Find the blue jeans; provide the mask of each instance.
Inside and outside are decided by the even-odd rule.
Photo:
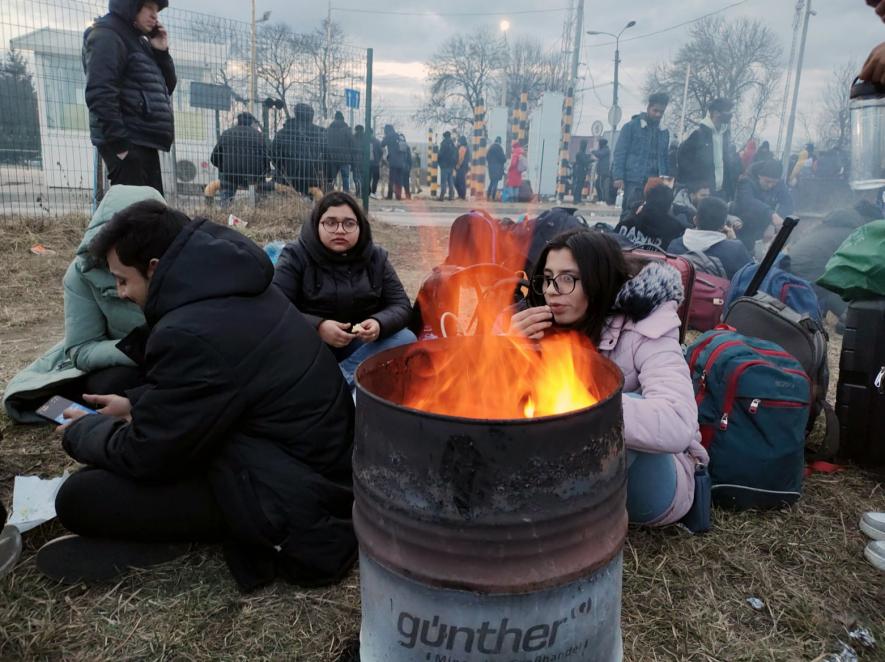
[[[403,329],[386,338],[377,340],[371,343],[365,343],[355,338],[347,347],[338,349],[333,348],[333,352],[338,360],[340,369],[350,388],[354,388],[354,374],[359,364],[368,358],[382,351],[399,346],[416,342],[416,337],[409,329]]]
[[[449,168],[440,168],[440,185],[439,200],[445,199],[447,190],[450,198],[454,196],[455,191],[453,175],[453,169]]]
[[[677,482],[677,469],[674,455],[667,453],[647,453],[627,449],[627,470],[628,474],[627,495],[627,509],[630,522],[640,524],[650,523],[662,516],[670,507],[676,492]]]

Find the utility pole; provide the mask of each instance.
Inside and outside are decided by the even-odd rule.
[[[251,0],[251,65],[250,104],[252,109],[253,115],[258,112],[257,97],[256,62],[256,35],[257,31],[256,14],[256,0]]]
[[[791,153],[793,135],[795,124],[801,77],[808,30],[810,18],[812,14],[811,0],[807,0],[805,7],[805,12],[803,29],[797,61],[797,65],[795,77],[795,83],[784,149],[782,161],[787,179],[789,179],[789,175],[786,171]]]
[[[578,3],[575,22],[575,32],[572,56],[570,86],[573,90],[577,90],[577,83],[581,46],[581,42],[583,29],[584,9],[584,0],[578,0]]]
[[[687,112],[688,95],[691,72],[691,65],[690,61],[687,65],[686,72],[682,105],[682,108],[678,141],[681,144],[684,138],[685,127],[685,123]]]

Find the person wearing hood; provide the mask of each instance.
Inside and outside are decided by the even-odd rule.
[[[340,369],[349,385],[353,388],[353,374],[361,361],[382,350],[416,341],[415,335],[406,328],[411,315],[411,303],[385,249],[374,244],[368,219],[359,204],[347,193],[333,192],[323,197],[314,208],[310,218],[302,227],[300,238],[284,247],[276,267],[274,283],[304,316],[338,360]]]
[[[210,157],[210,162],[218,168],[220,183],[220,201],[222,205],[229,204],[236,194],[237,188],[247,188],[251,185],[263,182],[269,169],[268,146],[263,134],[257,125],[259,121],[250,113],[244,112],[237,115],[236,125],[222,133]]]
[[[609,192],[611,188],[611,152],[608,144],[608,140],[600,137],[597,149],[590,152],[596,165],[596,179],[595,184],[597,196],[597,201],[601,203],[607,203],[609,199]]]
[[[729,99],[717,98],[708,105],[708,113],[699,125],[681,145],[678,152],[678,182],[686,186],[695,182],[705,182],[709,184],[714,195],[728,201],[733,197],[735,183],[740,174],[740,169],[735,165],[740,161],[733,156],[737,153],[731,143],[729,126],[734,105]]]
[[[760,162],[774,159],[774,156],[771,151],[770,144],[768,141],[764,141],[759,147],[754,155],[751,163],[747,170],[755,164]]]
[[[122,395],[126,390],[143,384],[145,379],[140,367],[117,347],[117,343],[145,321],[142,311],[133,303],[118,296],[114,279],[103,262],[94,260],[88,250],[91,241],[116,213],[137,202],[149,200],[164,204],[163,198],[153,187],[117,185],[110,188],[92,217],[76,253],[63,278],[64,314],[64,338],[41,357],[15,376],[7,385],[3,398],[6,413],[12,420],[22,423],[46,423],[34,411],[55,394],[92,407],[91,394],[111,393]]]
[[[364,175],[366,170],[367,158],[370,148],[368,136],[365,131],[363,125],[354,126],[353,145],[351,160],[353,171],[354,190],[357,198],[361,197]]]
[[[329,163],[328,170],[328,177],[333,187],[340,172],[343,191],[349,192],[350,169],[353,159],[354,137],[350,127],[346,123],[342,111],[336,111],[332,122],[326,131]]]
[[[755,163],[750,169],[738,182],[735,199],[732,212],[742,220],[742,226],[737,233],[737,238],[741,240],[750,252],[754,251],[756,242],[762,239],[769,227],[779,230],[783,222],[783,218],[793,213],[793,198],[783,179],[783,169],[780,161],[771,159]]]
[[[325,189],[328,179],[326,169],[328,162],[328,152],[326,132],[322,127],[313,124],[314,110],[308,103],[297,103],[293,108],[293,116],[285,121],[283,128],[275,135],[271,148],[271,159],[283,182],[291,186],[302,195],[309,195],[309,189],[313,187]]]
[[[524,173],[528,170],[526,155],[523,147],[518,140],[513,140],[511,146],[511,153],[510,162],[507,171],[507,177],[506,181],[507,187],[507,201],[519,201],[519,192],[523,179]]]
[[[696,213],[693,218],[694,228],[686,229],[683,235],[671,241],[667,247],[668,252],[678,255],[689,253],[701,253],[721,263],[723,273],[717,275],[731,279],[737,271],[753,260],[743,243],[735,238],[734,233],[727,224],[728,216],[727,204],[719,198],[707,197],[699,201]]]
[[[694,476],[696,465],[708,463],[709,457],[700,443],[697,408],[690,373],[679,342],[680,321],[676,310],[684,295],[680,276],[671,266],[658,262],[649,263],[631,278],[625,256],[615,241],[604,233],[579,228],[559,235],[546,245],[532,273],[527,307],[512,316],[508,333],[540,340],[550,333],[570,329],[585,334],[602,355],[613,361],[625,375],[622,399],[625,443],[627,450],[627,510],[631,522],[649,526],[661,526],[677,522],[690,511],[694,497]]]
[[[83,33],[82,62],[86,76],[85,99],[89,111],[90,139],[102,156],[111,184],[144,185],[150,186],[162,194],[163,189],[158,150],[169,151],[174,139],[174,120],[171,96],[177,84],[175,69],[169,50],[168,33],[159,20],[159,12],[168,7],[168,0],[109,0],[109,13],[99,18]]]
[[[489,178],[489,182],[486,193],[486,199],[492,201],[496,200],[499,181],[504,177],[506,160],[506,155],[502,146],[502,140],[499,135],[487,152],[487,158]]]
[[[450,131],[445,131],[439,147],[438,154],[439,179],[440,183],[439,200],[444,200],[448,194],[449,201],[453,200],[455,189],[453,175],[455,167],[457,163],[458,151],[452,138]]]
[[[225,560],[242,590],[251,590],[281,577],[297,584],[314,586],[338,581],[355,562],[357,547],[351,521],[354,405],[332,355],[298,311],[272,283],[273,266],[263,250],[239,232],[206,219],[193,220],[157,201],[144,201],[117,213],[90,243],[92,259],[106,260],[120,296],[142,308],[147,324],[120,342],[120,350],[144,363],[147,385],[123,396],[102,395],[98,415],[67,410],[71,423],[61,428],[63,449],[86,467],[64,482],[55,500],[60,522],[76,535],[56,539],[37,551],[37,568],[59,582],[107,581],[130,567],[143,567],[187,551],[187,547],[171,543],[223,542]]]
[[[466,136],[461,135],[458,141],[458,156],[455,168],[455,187],[460,200],[466,200],[467,192],[467,178],[471,165],[471,151]]]
[[[612,177],[614,181],[614,188],[623,191],[623,211],[628,210],[641,196],[646,183],[650,177],[669,176],[669,131],[661,127],[661,121],[669,103],[669,94],[658,92],[649,97],[646,112],[634,116],[622,129],[615,146],[612,168]]]
[[[790,262],[790,271],[812,283],[820,301],[823,312],[830,310],[839,318],[845,311],[848,304],[838,295],[816,285],[815,281],[823,275],[827,263],[846,239],[856,230],[867,223],[884,218],[883,214],[877,206],[866,199],[861,199],[853,207],[835,210],[827,215],[815,230],[798,238],[789,248]]]
[[[652,245],[663,249],[674,239],[680,236],[689,226],[671,214],[673,199],[673,190],[659,178],[650,178],[646,184],[643,203],[616,226],[615,231],[625,236],[636,245]]]
[[[576,155],[574,163],[572,167],[572,194],[575,205],[582,203],[583,193],[583,189],[585,185],[587,176],[591,170],[592,164],[591,155],[587,153],[586,149],[588,144],[587,140],[581,140],[579,144],[579,149]]]
[[[406,155],[400,148],[399,136],[392,124],[385,124],[384,129],[384,137],[382,141],[382,149],[386,151],[386,155],[388,167],[388,186],[386,199],[391,199],[395,196],[397,200],[401,200],[403,193],[403,183],[408,174],[406,170]]]

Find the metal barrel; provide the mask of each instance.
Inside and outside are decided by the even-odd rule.
[[[435,378],[426,371],[428,352],[459,356],[464,343],[488,342],[488,338],[454,337],[391,349],[366,360],[357,371],[357,419],[354,458],[354,525],[359,542],[362,603],[361,662],[542,660],[607,661],[622,659],[620,619],[623,545],[626,533],[626,477],[621,396],[623,377],[613,362],[594,354],[593,375],[606,397],[592,407],[556,416],[514,420],[479,420],[432,414],[402,406],[413,382]]]

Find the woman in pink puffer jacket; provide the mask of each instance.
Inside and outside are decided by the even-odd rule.
[[[528,308],[512,316],[509,332],[538,339],[551,330],[567,328],[582,330],[600,351],[619,366],[625,378],[623,402],[625,442],[628,450],[628,487],[627,508],[632,522],[658,527],[678,521],[690,510],[694,496],[694,472],[697,464],[707,464],[709,457],[700,443],[697,411],[690,374],[680,346],[677,307],[683,296],[682,282],[676,270],[663,263],[650,263],[631,279],[621,248],[605,234],[587,230],[576,230],[559,235],[547,245],[534,270]]]

